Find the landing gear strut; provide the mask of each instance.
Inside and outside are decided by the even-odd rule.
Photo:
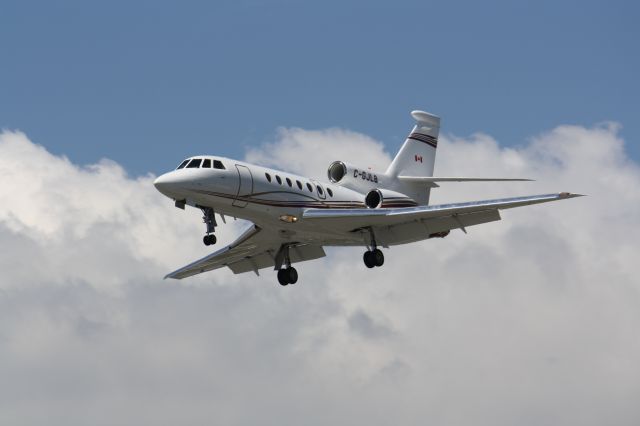
[[[298,275],[297,271],[291,264],[289,253],[289,245],[283,245],[276,256],[276,268],[278,271],[277,275],[280,285],[285,286],[289,284],[295,284],[298,279]],[[283,269],[283,263],[285,266]]]
[[[209,207],[201,207],[201,211],[203,212],[203,221],[206,225],[206,234],[203,238],[203,243],[207,246],[215,244],[217,240],[216,236],[213,234],[216,226],[217,226],[214,210]]]
[[[365,252],[363,256],[363,260],[367,268],[379,267],[384,264],[384,255],[381,250],[378,249],[377,246],[374,234],[372,229],[369,228],[371,245],[371,249]]]

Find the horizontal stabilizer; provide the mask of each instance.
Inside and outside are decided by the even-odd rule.
[[[437,182],[489,182],[512,181],[533,181],[532,179],[516,178],[487,178],[465,177],[440,177],[418,176],[397,176],[400,181],[411,183],[421,183],[431,187],[438,187]]]

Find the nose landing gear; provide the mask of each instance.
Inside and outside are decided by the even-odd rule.
[[[215,244],[217,240],[216,236],[213,234],[215,229],[217,225],[215,217],[215,213],[213,209],[209,207],[201,207],[201,211],[203,212],[203,221],[206,225],[206,234],[203,238],[203,243],[207,246]]]

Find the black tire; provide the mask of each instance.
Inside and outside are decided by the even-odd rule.
[[[203,237],[203,241],[206,246],[212,245],[216,243],[217,239],[214,234],[208,234],[210,235],[206,235]]]
[[[382,251],[378,249],[376,249],[372,252],[372,256],[371,256],[376,267],[381,267],[384,263],[384,255]]]
[[[366,251],[363,256],[363,259],[365,264],[367,268],[373,268],[375,265],[375,259],[374,259],[371,251]]]
[[[288,281],[287,270],[285,269],[279,269],[277,275],[279,284],[282,286],[284,286],[288,285],[289,282]]]
[[[296,283],[298,279],[298,275],[297,271],[294,267],[290,267],[286,269],[287,273],[287,276],[289,285],[290,284],[294,284]]]

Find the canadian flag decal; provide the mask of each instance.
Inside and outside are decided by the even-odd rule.
[[[416,154],[415,157],[415,161],[418,162],[422,163],[423,161],[423,160],[422,156]]]

